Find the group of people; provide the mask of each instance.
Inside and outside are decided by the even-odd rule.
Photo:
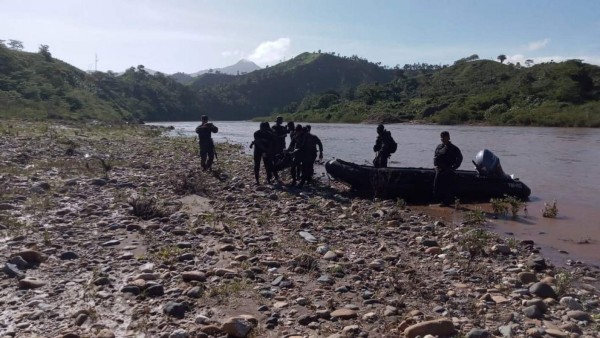
[[[323,146],[321,140],[315,135],[311,133],[311,126],[296,125],[291,121],[284,127],[283,118],[278,116],[272,128],[268,122],[261,122],[258,129],[254,134],[254,139],[250,145],[253,150],[254,168],[254,173],[256,184],[260,184],[260,169],[262,161],[266,175],[267,183],[271,183],[273,179],[281,183],[278,171],[281,169],[279,163],[289,162],[291,169],[292,187],[297,184],[301,187],[312,183],[314,172],[313,165],[318,158],[323,160]],[[208,117],[203,115],[201,119],[202,123],[196,129],[199,139],[201,163],[203,170],[210,170],[216,154],[211,134],[218,132],[218,128],[208,121]],[[290,144],[286,148],[286,139],[289,134]]]
[[[260,169],[262,161],[266,173],[267,183],[271,184],[273,177],[277,182],[281,182],[278,172],[280,168],[278,164],[287,160],[291,162],[291,185],[295,186],[299,182],[300,187],[312,183],[312,178],[314,174],[314,164],[318,156],[321,161],[323,157],[323,146],[321,140],[315,135],[311,133],[311,126],[296,125],[291,121],[284,127],[283,118],[279,116],[272,127],[266,122],[261,122],[259,128],[254,134],[254,140],[250,146],[253,150],[255,184],[260,184]],[[441,202],[440,206],[450,206],[454,201],[454,181],[455,171],[461,164],[463,159],[460,149],[450,142],[450,133],[444,130],[440,135],[441,143],[436,147],[434,155],[435,176],[433,188],[434,195]],[[218,132],[218,128],[208,121],[208,117],[204,114],[201,118],[201,123],[196,129],[199,139],[201,165],[203,170],[210,170],[216,154],[211,134]],[[376,130],[378,135],[373,150],[376,154],[373,164],[375,168],[386,168],[390,157],[397,149],[397,144],[388,130],[381,123]],[[286,139],[289,134],[290,144],[286,148]]]
[[[323,146],[321,141],[316,135],[312,134],[310,125],[303,126],[299,124],[295,125],[292,121],[288,122],[286,126],[283,126],[283,118],[280,116],[276,118],[275,124],[271,127],[268,122],[260,122],[260,128],[254,134],[254,140],[249,147],[254,148],[254,172],[256,184],[260,184],[260,166],[262,160],[267,178],[267,183],[271,183],[272,178],[281,183],[278,173],[279,167],[278,163],[289,161],[291,162],[291,176],[292,180],[291,185],[295,185],[299,182],[299,187],[312,183],[312,178],[314,174],[314,169],[313,165],[317,158],[317,152],[320,160],[323,158]],[[290,144],[286,148],[286,140],[288,133],[290,137]]]

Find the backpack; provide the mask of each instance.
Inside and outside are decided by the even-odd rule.
[[[395,153],[397,150],[398,145],[396,141],[391,137],[391,133],[390,132],[389,138],[390,142],[388,146],[388,149],[390,153]]]

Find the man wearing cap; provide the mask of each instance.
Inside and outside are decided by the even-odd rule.
[[[195,130],[198,135],[199,141],[199,145],[201,161],[201,166],[204,171],[212,169],[212,165],[215,155],[215,148],[214,143],[211,136],[212,133],[218,133],[218,128],[213,124],[208,122],[208,116],[202,115],[201,119],[201,123]]]

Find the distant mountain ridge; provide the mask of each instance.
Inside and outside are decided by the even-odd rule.
[[[184,84],[188,84],[192,82],[196,78],[202,75],[215,73],[215,74],[238,75],[242,75],[258,70],[262,68],[251,61],[244,59],[242,59],[236,63],[232,65],[221,68],[218,68],[201,70],[197,72],[189,74],[180,72],[170,75],[170,77],[174,79],[178,82]]]

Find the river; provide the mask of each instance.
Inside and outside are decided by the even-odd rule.
[[[568,260],[576,260],[593,265],[600,265],[600,129],[578,128],[458,126],[417,125],[413,124],[392,124],[386,126],[398,144],[398,150],[391,158],[390,166],[417,167],[432,167],[433,152],[440,140],[439,134],[443,130],[449,130],[451,141],[461,149],[464,159],[460,169],[470,170],[474,168],[471,161],[479,150],[487,148],[499,157],[504,171],[508,174],[513,174],[530,187],[533,193],[527,205],[528,215],[521,214],[516,220],[501,218],[490,222],[495,231],[522,239],[532,239],[543,248],[544,254],[549,255],[555,264],[562,265]],[[370,163],[374,156],[372,149],[376,136],[376,125],[362,124],[316,124],[312,125],[312,133],[320,137],[323,143],[325,159],[338,158],[358,163]],[[258,122],[238,121],[214,121],[220,132],[213,135],[216,142],[226,141],[243,144],[247,148],[252,140],[253,132],[258,129]],[[150,124],[174,127],[173,134],[193,137],[198,122],[164,122]],[[541,217],[544,203],[552,203],[553,199],[557,201],[558,217],[553,219]]]

